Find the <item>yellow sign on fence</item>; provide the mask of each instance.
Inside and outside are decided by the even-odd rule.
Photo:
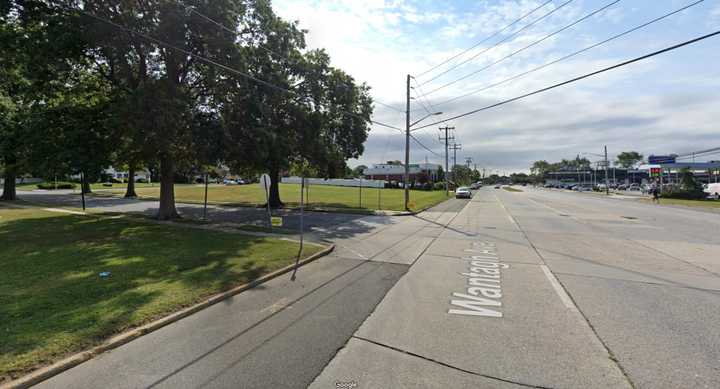
[[[283,223],[282,217],[272,217],[271,220],[271,225],[275,227],[280,227],[284,224]]]

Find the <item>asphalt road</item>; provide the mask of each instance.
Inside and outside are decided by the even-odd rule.
[[[337,244],[335,253],[303,268],[296,284],[282,277],[105,354],[45,382],[41,387],[155,387],[406,388],[720,388],[720,220],[715,213],[660,206],[592,194],[531,189],[516,193],[488,188],[480,190],[472,200],[451,200],[414,217],[358,217],[313,228],[316,237]]]
[[[716,214],[644,204],[633,201],[606,199],[593,194],[546,191],[529,188],[520,193],[483,188],[430,245],[310,387],[331,389],[338,383],[353,385],[358,388],[413,387],[521,388],[526,387],[563,388],[720,388],[720,222]],[[494,263],[500,273],[495,282],[482,277],[495,275]]]

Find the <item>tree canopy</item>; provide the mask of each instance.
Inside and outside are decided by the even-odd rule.
[[[29,170],[43,175],[83,173],[93,179],[110,164],[127,167],[130,177],[141,166],[159,166],[161,186],[158,219],[176,218],[173,183],[178,172],[206,172],[214,166],[226,166],[249,175],[268,172],[272,179],[270,206],[282,206],[278,188],[280,174],[297,165],[309,165],[320,175],[331,177],[345,174],[347,159],[360,157],[368,135],[372,104],[368,87],[332,65],[329,55],[322,50],[306,50],[304,31],[275,15],[268,0],[163,1],[128,2],[120,0],[85,2],[21,0],[2,2],[0,30],[3,53],[0,86],[0,149],[5,177]],[[32,149],[19,144],[32,139]],[[131,185],[126,195],[135,195]]]

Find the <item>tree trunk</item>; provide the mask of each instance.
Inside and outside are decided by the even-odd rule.
[[[10,169],[6,169],[4,177],[4,183],[2,196],[0,199],[4,200],[9,201],[17,200],[16,189],[16,176],[15,172]]]
[[[162,220],[167,220],[180,218],[175,206],[174,191],[174,184],[175,168],[173,163],[169,157],[162,157],[160,171],[160,202],[157,215],[157,219]]]
[[[271,181],[271,185],[269,191],[269,203],[271,208],[282,208],[284,205],[280,198],[279,189],[280,173],[278,168],[271,168],[269,174]]]
[[[124,196],[126,198],[136,198],[137,196],[136,192],[135,191],[135,167],[131,164],[128,169],[128,180],[126,192]]]

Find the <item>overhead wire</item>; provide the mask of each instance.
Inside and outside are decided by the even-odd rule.
[[[222,23],[217,21],[210,17],[198,11],[195,7],[191,6],[185,6],[181,3],[177,3],[181,6],[183,6],[190,10],[193,13],[205,20],[238,37],[241,35],[238,31],[233,30]],[[282,61],[287,63],[287,58],[283,55],[264,46],[265,45],[259,44],[261,45],[254,46],[266,51],[280,58]],[[405,112],[400,109],[389,104],[384,103],[373,98],[373,102],[399,112]]]
[[[429,91],[426,95],[429,95],[459,82],[477,74],[490,68],[530,48],[535,46],[552,37],[586,20],[614,5],[623,0],[614,0],[591,12],[569,24],[517,50],[479,69],[458,78],[454,80]]]
[[[421,83],[421,85],[427,84],[455,69],[467,63],[507,41],[518,36],[522,32],[531,27],[555,13],[575,0],[567,0],[552,10],[514,32],[501,40],[470,57],[452,66],[444,71]]]
[[[615,35],[604,40],[576,51],[567,55],[534,68],[502,80],[477,89],[472,91],[435,104],[434,105],[438,107],[474,94],[505,84],[509,82],[546,68],[550,66],[566,60],[622,37],[660,21],[701,3],[705,0],[699,0],[670,12],[655,18],[649,21]]]
[[[416,75],[416,77],[420,77],[457,58],[477,47],[489,40],[495,37],[503,32],[526,18],[553,1],[554,0],[548,0],[538,6],[520,17],[496,32],[478,42],[472,46],[428,69]]]
[[[558,83],[509,99],[508,99],[473,110],[456,116],[415,128],[417,130],[439,124],[449,120],[454,120],[497,107],[548,91],[563,86],[600,74],[641,61],[668,52],[720,35],[720,30],[719,30],[673,45],[614,65]]]
[[[291,90],[271,83],[263,80],[241,71],[215,61],[152,36],[142,32],[137,31],[107,19],[101,17],[81,9],[72,9],[69,11],[79,12],[87,16],[115,27],[128,33],[133,34],[189,56],[209,64],[251,80],[275,90],[301,97],[298,93]],[[400,128],[384,123],[369,119],[371,123],[392,129],[401,130]],[[343,113],[365,120],[369,120],[351,111],[342,110]]]

